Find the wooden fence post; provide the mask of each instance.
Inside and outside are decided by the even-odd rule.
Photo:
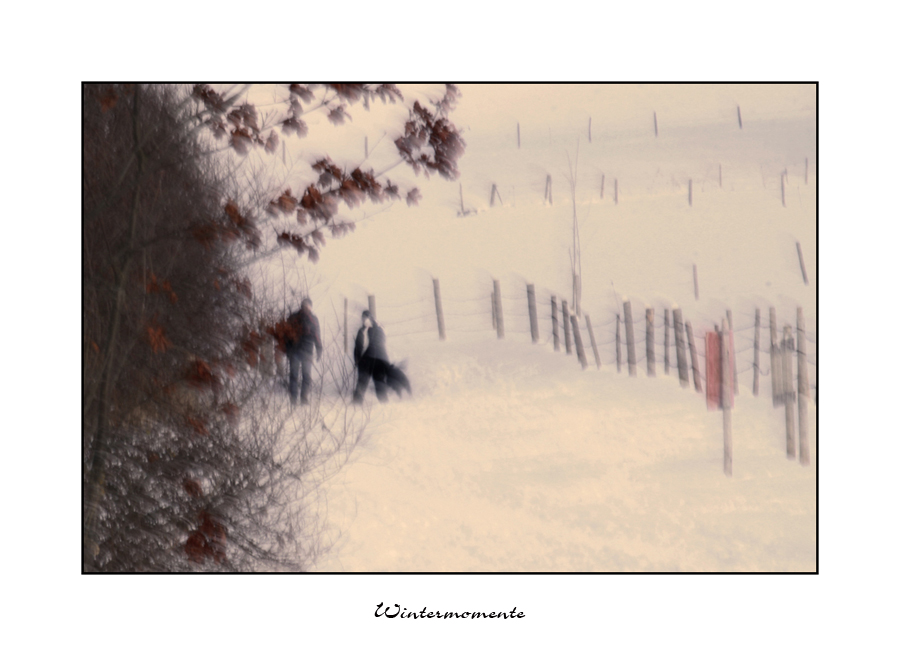
[[[348,336],[348,300],[345,296],[344,301],[344,322],[343,326],[344,340],[344,351],[346,355],[348,352],[349,337]]]
[[[778,335],[776,319],[776,312],[774,307],[770,307],[769,313],[770,333],[770,369],[773,400],[773,407],[778,407],[783,403],[782,392],[782,367],[778,343]]]
[[[805,320],[802,308],[797,307],[797,336],[798,382],[797,389],[798,411],[799,445],[799,461],[801,465],[810,465],[810,455],[808,433],[808,400],[810,391],[808,376],[805,331]]]
[[[798,241],[796,244],[797,251],[802,274],[805,285],[809,284],[806,270],[800,242]]]
[[[689,207],[692,207],[692,179],[689,179],[689,186],[688,195]]]
[[[720,396],[723,412],[724,472],[727,476],[732,477],[733,459],[733,454],[730,386],[731,378],[730,365],[731,361],[730,352],[730,341],[725,330],[721,330],[719,334],[720,354],[721,359],[720,370]]]
[[[557,310],[557,303],[556,296],[551,296],[551,308],[552,330],[554,349],[554,351],[559,351],[560,348],[559,341]]]
[[[664,372],[667,376],[669,374],[670,366],[669,345],[670,347],[670,322],[669,309],[664,309]]]
[[[493,290],[491,293],[491,302],[492,324],[492,329],[496,330],[497,326],[496,311],[496,304],[495,293]]]
[[[605,178],[605,174],[601,174],[600,196],[601,201],[603,198],[604,192]]]
[[[527,297],[529,309],[529,315],[531,330],[532,342],[536,344],[539,340],[538,318],[537,313],[535,293],[533,284],[528,284],[526,288],[527,292]]]
[[[759,358],[760,336],[760,330],[761,320],[759,307],[755,309],[754,342],[753,370],[754,372],[753,385],[753,395],[758,397],[759,389]]]
[[[562,308],[561,312],[564,331],[564,336],[566,352],[567,355],[572,353],[572,345],[570,328],[568,306],[566,300],[562,300]]]
[[[597,367],[599,369],[601,365],[599,353],[592,327],[589,315],[585,314],[584,316],[591,344]]]
[[[439,281],[436,277],[433,281],[434,288],[435,304],[439,334],[439,338],[442,342],[446,339],[445,332],[444,317],[443,315]]]
[[[646,308],[645,317],[646,331],[645,338],[647,366],[647,375],[650,377],[655,377],[655,348],[654,325],[654,308]]]
[[[738,104],[737,109],[737,116],[738,120],[739,128],[742,129],[742,121],[740,107]]]
[[[490,206],[493,207],[494,205],[494,201],[495,195],[500,202],[501,206],[503,205],[502,201],[502,197],[501,197],[497,188],[496,184],[492,184],[491,197],[490,202]]]
[[[621,342],[620,331],[621,321],[620,316],[618,313],[616,316],[616,356],[617,372],[621,372]]]
[[[498,339],[503,339],[505,334],[502,310],[502,304],[500,288],[500,284],[498,280],[493,280],[494,288],[494,302],[496,318],[496,327]]]
[[[625,319],[626,343],[629,375],[633,377],[637,375],[634,331],[631,302],[623,299],[623,303]]]
[[[732,313],[730,309],[726,309],[726,316],[728,324],[728,329],[731,334],[731,339],[733,340],[734,331],[733,318]],[[738,379],[738,373],[736,363],[734,367],[732,367],[733,371],[733,392],[736,396],[739,390]]]
[[[695,299],[699,300],[699,294],[698,273],[697,266],[695,263],[693,266],[693,275],[694,289]]]
[[[681,308],[673,308],[674,327],[676,350],[676,355],[680,384],[684,387],[689,386],[689,379],[684,339],[684,333]]]
[[[794,399],[792,375],[792,355],[794,346],[790,324],[785,324],[783,334],[781,355],[783,370],[783,398],[785,409],[786,435],[786,452],[789,459],[796,458],[796,450],[794,424]]]
[[[691,321],[686,321],[685,325],[691,360],[694,383],[696,391],[702,393],[703,389],[699,367],[699,361],[692,331]]]
[[[577,357],[583,369],[587,368],[588,364],[584,349],[579,327],[576,315],[572,313],[571,317],[572,331],[574,339]]]
[[[376,320],[376,310],[375,295],[368,295],[368,305],[369,311],[373,320]]]
[[[550,174],[548,174],[546,179],[545,188],[545,201],[549,200],[549,204],[552,205],[552,179]]]

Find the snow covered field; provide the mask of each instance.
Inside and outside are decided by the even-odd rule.
[[[696,89],[696,104],[679,104],[671,117],[658,111],[660,134],[654,137],[653,113],[667,97],[660,88],[618,90],[616,110],[601,111],[613,89],[580,89],[562,111],[548,108],[520,127],[522,146],[517,148],[515,121],[504,123],[503,91],[486,107],[489,89],[464,89],[454,122],[466,128],[467,152],[460,164],[465,216],[460,216],[460,184],[419,180],[425,197],[418,207],[377,208],[349,237],[329,243],[308,284],[325,332],[340,337],[344,296],[349,299],[351,338],[371,293],[394,360],[407,360],[414,397],[374,406],[367,438],[326,491],[333,550],[317,565],[320,571],[808,571],[816,570],[816,407],[810,404],[811,466],[786,459],[784,409],[772,407],[768,357],[768,308],[776,308],[779,331],[803,306],[809,338],[810,381],[816,385],[816,262],[815,89],[778,88],[757,105],[743,103],[741,129],[733,101]],[[733,415],[734,477],[722,473],[722,413],[707,411],[704,397],[663,372],[663,310],[679,305],[698,339],[733,310],[740,386]],[[598,371],[581,321],[590,367],[583,372],[575,357],[552,351],[549,295],[571,299],[572,174],[581,235],[584,311],[591,316],[603,364]],[[639,375],[615,371],[615,318],[625,297],[633,301]],[[754,309],[763,315],[760,395],[751,395]],[[645,306],[655,310],[656,377],[647,377],[643,338]],[[498,340],[490,325],[492,278],[501,283],[507,338]],[[530,344],[525,283],[536,285],[541,343]],[[431,278],[440,278],[448,340],[438,341]],[[810,285],[803,284],[797,257],[796,243],[801,243]],[[699,300],[693,297],[693,265],[699,270]],[[546,176],[552,176],[553,203],[545,202]],[[494,183],[503,201],[489,206]],[[787,172],[782,206],[781,172]]]

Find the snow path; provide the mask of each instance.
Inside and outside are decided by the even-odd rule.
[[[415,344],[409,372],[414,384],[414,398],[373,407],[372,434],[329,488],[329,518],[342,535],[335,548],[317,567],[321,571],[814,571],[816,564],[815,412],[811,412],[812,466],[802,467],[784,456],[784,411],[773,408],[764,388],[759,398],[742,389],[734,413],[734,478],[722,474],[722,413],[707,411],[702,395],[679,386],[675,376],[631,378],[609,366],[580,372],[576,359],[541,345],[492,339],[489,334],[440,344],[423,340]]]

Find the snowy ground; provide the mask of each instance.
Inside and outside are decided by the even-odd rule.
[[[318,265],[289,271],[287,286],[294,292],[307,285],[326,333],[340,340],[344,298],[349,299],[351,340],[371,293],[394,360],[407,360],[415,397],[373,408],[367,440],[327,489],[328,516],[335,547],[318,565],[319,571],[814,571],[816,567],[816,407],[810,404],[811,467],[785,458],[784,410],[772,408],[768,355],[770,306],[776,308],[778,333],[803,307],[809,339],[810,382],[817,383],[815,96],[802,91],[782,108],[743,106],[743,128],[738,126],[730,103],[679,110],[680,121],[660,115],[660,136],[653,136],[652,105],[635,105],[648,125],[620,120],[606,125],[591,108],[600,96],[588,94],[561,114],[533,115],[517,148],[515,126],[466,107],[466,89],[455,120],[467,128],[461,183],[419,180],[425,197],[419,207],[370,208],[354,234],[328,244]],[[733,416],[734,477],[722,474],[722,414],[708,411],[704,397],[663,372],[663,311],[678,305],[692,325],[705,372],[702,336],[733,310],[740,388]],[[582,321],[590,368],[583,372],[574,357],[554,352],[550,341],[550,295],[571,300],[572,175],[581,236],[584,311],[591,316],[603,366],[597,371]],[[639,376],[615,371],[615,319],[626,297],[633,303]],[[751,395],[754,310],[762,311],[760,396]],[[646,376],[644,319],[648,306],[655,311],[656,378]],[[507,338],[499,341],[491,329],[490,298],[494,278],[500,282]],[[527,283],[536,285],[541,342],[531,345],[525,289]],[[448,339],[438,342],[432,278],[440,279]],[[796,243],[802,246],[810,285],[802,282]],[[545,200],[546,176],[552,175],[553,204]],[[699,271],[699,299],[694,299],[693,266]],[[503,201],[489,205],[494,183]],[[460,217],[460,185],[468,215]],[[592,115],[592,140],[585,132]]]

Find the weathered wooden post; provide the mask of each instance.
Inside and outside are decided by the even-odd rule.
[[[603,199],[604,193],[605,178],[605,174],[601,174],[600,196],[601,200]]]
[[[496,313],[496,306],[495,293],[493,290],[491,293],[491,303],[492,325],[492,329],[496,330],[497,326]]]
[[[545,188],[545,201],[549,201],[549,204],[552,205],[552,179],[550,174],[548,174],[546,179]]]
[[[591,344],[597,367],[599,369],[601,365],[599,353],[591,323],[589,315],[585,314],[584,316]]]
[[[770,333],[770,368],[773,399],[773,407],[778,407],[783,403],[782,376],[782,366],[778,343],[778,335],[776,319],[776,312],[774,307],[770,307],[769,313]]]
[[[738,120],[739,128],[742,129],[742,122],[740,106],[738,104],[737,109],[737,116]]]
[[[790,324],[785,324],[783,334],[781,356],[783,371],[783,400],[785,408],[786,436],[786,452],[789,459],[796,458],[796,449],[794,425],[794,399],[792,373],[792,355],[794,346]]]
[[[446,339],[445,332],[444,318],[442,308],[439,280],[435,277],[433,280],[435,303],[436,313],[438,326],[439,338],[442,342]]]
[[[732,422],[731,412],[732,400],[730,385],[732,378],[730,367],[732,360],[729,335],[723,330],[720,334],[721,374],[721,394],[723,414],[724,460],[724,472],[728,477],[732,477],[733,461]]]
[[[650,377],[655,377],[655,353],[654,320],[654,308],[646,308],[645,317],[646,331],[645,338],[647,366],[647,375]]]
[[[753,385],[753,395],[758,397],[759,389],[759,360],[760,332],[761,318],[759,308],[756,308],[755,313],[754,340],[754,345],[753,368],[754,372]]]
[[[504,324],[502,310],[502,302],[501,298],[500,284],[498,280],[493,280],[494,288],[494,302],[496,318],[496,327],[498,339],[503,339],[505,334],[504,329]]]
[[[626,343],[628,367],[630,376],[637,376],[635,344],[631,301],[623,299],[623,304],[625,319]]]
[[[689,183],[688,196],[689,206],[692,207],[692,179],[689,179]]]
[[[564,331],[564,336],[566,352],[567,355],[572,353],[572,345],[569,318],[568,304],[566,300],[562,300],[562,307],[561,312]]]
[[[621,372],[621,342],[620,331],[621,321],[620,316],[618,313],[616,316],[616,356],[617,372]]]
[[[733,342],[734,329],[732,311],[726,308],[727,328],[730,334],[730,338]],[[737,366],[733,366],[733,392],[736,396],[739,390]]]
[[[587,368],[588,364],[584,349],[579,327],[576,315],[572,313],[571,317],[572,331],[574,339],[577,357],[583,369]]]
[[[698,274],[697,266],[695,263],[693,266],[693,275],[694,289],[695,299],[699,299],[699,295]]]
[[[537,312],[534,285],[529,283],[526,288],[527,292],[527,297],[529,309],[529,315],[532,340],[533,343],[537,343],[539,339],[538,317]]]
[[[503,205],[502,201],[502,197],[501,197],[497,188],[496,184],[492,184],[491,197],[490,202],[490,206],[493,207],[494,205],[494,201],[495,195],[500,202],[501,206]]]
[[[614,201],[617,206],[618,203],[618,182],[617,177],[614,182]]]
[[[370,314],[373,320],[376,320],[376,310],[375,295],[368,295],[368,306]]]
[[[677,366],[678,367],[680,384],[684,387],[689,386],[689,379],[684,339],[684,332],[681,309],[676,306],[673,311]]]
[[[343,326],[344,346],[344,350],[345,354],[349,352],[348,349],[349,340],[348,333],[348,300],[345,296],[344,301],[344,321]]]
[[[670,323],[669,310],[664,308],[664,373],[668,376],[670,368],[670,358],[669,354],[670,340]]]
[[[800,242],[798,241],[796,245],[802,275],[805,285],[809,284],[806,270]]]
[[[559,351],[560,346],[559,345],[558,320],[557,315],[557,301],[555,296],[551,296],[551,310],[552,330],[554,349],[555,351]]]
[[[689,348],[692,366],[692,370],[694,381],[696,391],[702,393],[703,391],[702,383],[699,368],[699,361],[692,330],[691,321],[686,321],[685,325]]]
[[[810,465],[810,454],[808,434],[808,414],[809,382],[808,377],[805,332],[805,320],[802,308],[797,307],[797,347],[798,369],[798,387],[797,392],[798,410],[799,446],[799,461],[801,465]]]

